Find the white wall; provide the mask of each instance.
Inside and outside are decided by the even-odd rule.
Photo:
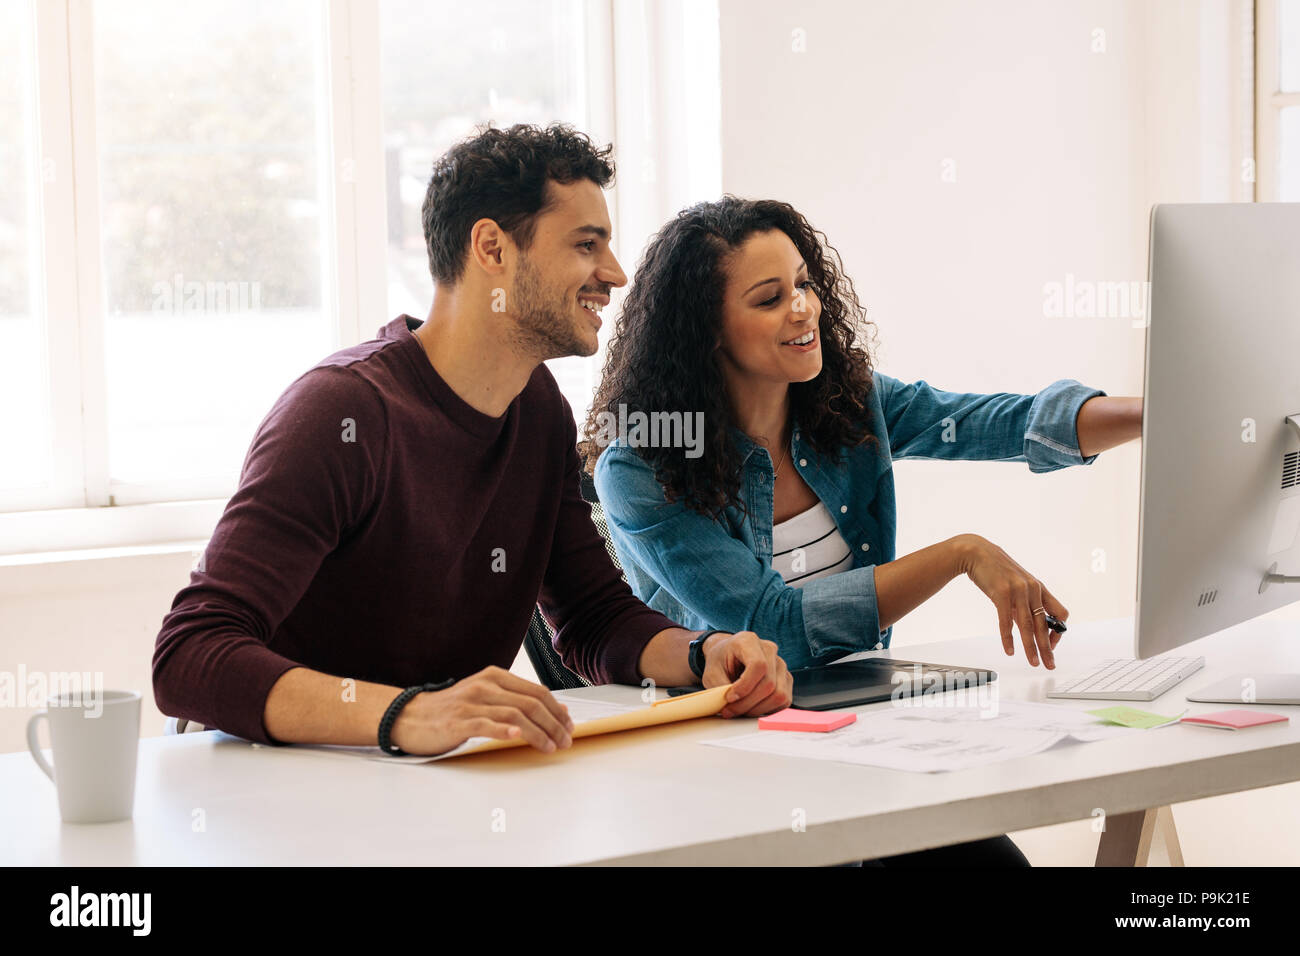
[[[838,247],[879,332],[878,367],[889,375],[957,390],[1030,392],[1067,376],[1119,396],[1142,391],[1143,333],[1123,319],[1046,319],[1043,314],[1043,285],[1072,275],[1094,281],[1144,280],[1149,207],[1156,202],[1249,200],[1239,172],[1249,148],[1248,56],[1240,40],[1251,6],[1241,0],[980,0],[872,0],[868,3],[720,0],[724,190],[740,195],[782,198],[803,211]],[[1132,615],[1135,592],[1140,446],[1134,443],[1105,453],[1090,467],[1033,476],[1023,464],[904,462],[896,464],[900,556],[965,530],[988,536],[1049,585],[1079,621]],[[1239,821],[1291,817],[1300,783],[1177,805],[1173,810],[1189,865],[1292,864],[1300,853],[1300,837],[1273,827],[1253,830]],[[954,636],[998,632],[993,606],[968,580],[960,579],[895,626],[894,647]],[[1091,865],[1098,842],[1088,820],[1011,834],[1034,865]],[[1096,28],[1105,30],[1105,53],[1090,52]],[[955,160],[956,182],[941,179],[944,159]],[[807,52],[792,52],[795,29],[803,29]],[[1105,572],[1092,571],[1095,548],[1106,552]],[[1300,618],[1295,603],[1272,616]],[[1069,667],[1068,635],[1057,665]]]
[[[141,735],[154,736],[163,731],[164,719],[152,702],[151,661],[155,637],[177,591],[184,586],[202,545],[177,545],[125,554],[108,551],[52,560],[0,559],[0,669],[14,673],[20,666],[28,674],[59,672],[101,674],[104,688],[139,690],[143,696]],[[24,749],[26,719],[40,706],[0,707],[0,753]]]
[[[1144,334],[1127,318],[1044,318],[1044,286],[1047,282],[1145,280],[1150,203],[1233,199],[1231,79],[1234,3],[1229,0],[1041,3],[1037,0],[874,0],[870,3],[721,0],[720,11],[724,190],[744,196],[780,198],[797,206],[838,248],[878,334],[876,367],[892,376],[958,391],[1036,392],[1057,378],[1073,378],[1117,396],[1141,394]],[[1136,442],[1103,454],[1092,466],[1033,476],[1025,464],[898,462],[899,556],[961,532],[982,533],[1044,581],[1080,621],[1133,613],[1140,448]],[[996,615],[985,596],[962,578],[895,626],[895,646],[963,634],[997,631]],[[1105,571],[1092,570],[1103,551]]]

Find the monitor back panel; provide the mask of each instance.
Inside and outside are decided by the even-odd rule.
[[[1300,574],[1300,443],[1284,415],[1300,412],[1300,204],[1239,204],[1158,205],[1152,210],[1149,302],[1147,314],[1135,656],[1150,657],[1300,599],[1300,584],[1275,584],[1260,593],[1261,577],[1275,561],[1278,573]]]

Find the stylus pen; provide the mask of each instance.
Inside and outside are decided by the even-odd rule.
[[[1048,627],[1058,633],[1064,633],[1067,629],[1065,624],[1050,613],[1044,610],[1045,620]]]

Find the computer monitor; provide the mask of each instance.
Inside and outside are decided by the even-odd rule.
[[[1135,643],[1137,658],[1148,658],[1300,600],[1300,203],[1158,204],[1151,213]],[[1272,675],[1255,685],[1258,702],[1300,703],[1300,675]],[[1242,689],[1230,680],[1222,693],[1192,698],[1241,702]]]

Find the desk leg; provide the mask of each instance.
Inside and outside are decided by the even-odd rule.
[[[1169,861],[1170,867],[1181,867],[1185,866],[1172,812],[1172,807],[1165,806],[1158,809],[1158,821],[1157,826],[1163,836]]]
[[[1099,867],[1108,866],[1148,866],[1153,841],[1157,833],[1163,838],[1171,866],[1183,866],[1184,862],[1170,806],[1155,808],[1107,817],[1106,828],[1101,835],[1095,865]]]

